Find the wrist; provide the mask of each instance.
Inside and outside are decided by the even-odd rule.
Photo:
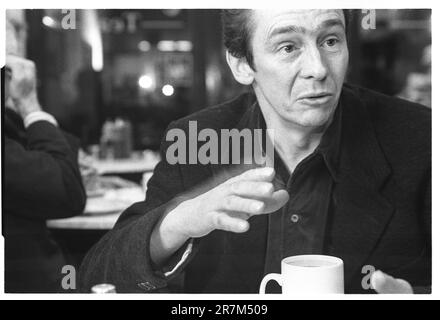
[[[186,202],[183,202],[176,207],[165,215],[159,224],[159,228],[161,232],[166,238],[171,239],[175,239],[176,242],[183,243],[187,241],[191,236],[187,228],[187,224],[185,221],[186,211],[187,209]]]
[[[24,118],[30,114],[34,112],[42,111],[42,107],[41,106],[36,98],[26,98],[28,99],[23,99],[15,100],[14,103],[21,116]]]
[[[39,121],[46,121],[57,127],[59,125],[58,124],[55,118],[51,115],[50,114],[43,111],[33,111],[23,118],[23,120],[25,128],[27,128],[32,124]]]
[[[167,213],[155,226],[151,235],[150,244],[150,254],[152,260],[156,266],[162,266],[168,258],[178,250],[189,238],[181,231],[182,225],[178,221],[174,221],[178,218],[175,216],[177,207],[175,209]]]
[[[33,113],[42,111],[41,107],[33,106],[29,108],[27,108],[21,112],[20,112],[23,118],[25,118]]]

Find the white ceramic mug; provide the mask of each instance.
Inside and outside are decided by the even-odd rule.
[[[331,256],[319,255],[300,255],[284,258],[281,263],[281,274],[275,273],[267,274],[263,279],[260,286],[260,294],[265,293],[267,283],[274,279],[282,288],[282,293],[295,294],[323,294],[344,293],[344,278],[343,261],[339,258]]]

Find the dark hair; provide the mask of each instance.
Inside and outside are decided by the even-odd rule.
[[[232,56],[239,58],[245,57],[250,67],[254,69],[254,65],[253,56],[250,43],[252,35],[252,23],[251,19],[252,9],[224,9],[222,12],[223,36],[224,45]],[[348,33],[349,27],[348,29],[351,14],[351,10],[343,9],[346,28],[346,33]]]
[[[223,38],[224,44],[226,48],[232,56],[239,58],[245,57],[250,66],[253,67],[253,55],[250,47],[251,33],[252,33],[250,19],[252,13],[250,9],[224,9],[222,12]]]

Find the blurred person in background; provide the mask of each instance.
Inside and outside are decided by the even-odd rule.
[[[16,56],[16,44],[12,25],[7,21],[7,55],[3,81],[5,94],[2,104],[4,139],[3,148],[2,232],[5,239],[5,293],[42,293],[61,292],[62,268],[66,262],[61,250],[46,227],[46,219],[64,218],[81,214],[85,205],[86,198],[77,161],[78,143],[75,138],[61,131],[54,117],[43,111],[37,97],[36,84],[36,68],[32,61]]]
[[[426,106],[427,107],[431,108],[432,101],[431,97],[432,93],[431,70],[431,45],[424,47],[423,54],[418,72],[412,72],[408,74],[405,85],[403,89],[398,95],[398,97],[412,101]]]

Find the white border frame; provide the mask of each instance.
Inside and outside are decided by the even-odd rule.
[[[432,57],[436,57],[439,51],[436,30],[440,30],[439,21],[440,17],[436,12],[440,2],[421,0],[414,1],[404,0],[395,1],[389,0],[333,0],[330,5],[328,1],[319,0],[297,1],[286,1],[274,0],[257,3],[251,0],[223,0],[219,3],[210,3],[199,0],[188,0],[184,2],[175,0],[164,0],[157,2],[128,0],[120,1],[106,1],[104,6],[88,0],[78,0],[72,3],[72,7],[66,7],[66,1],[40,0],[37,8],[63,8],[67,9],[78,8],[116,8],[142,8],[146,9],[169,8],[269,8],[275,7],[316,8],[339,8],[392,9],[427,8],[432,9]],[[432,239],[433,255],[432,294],[428,295],[336,295],[332,296],[312,295],[291,296],[281,295],[235,294],[139,294],[104,295],[80,294],[3,294],[4,274],[4,249],[3,237],[0,238],[0,299],[24,299],[77,300],[81,299],[98,300],[177,300],[256,300],[289,300],[296,299],[300,300],[315,299],[360,300],[392,300],[397,299],[408,300],[439,299],[440,293],[439,273],[435,271],[440,269],[440,253],[439,246],[440,234],[434,231],[440,231],[440,220],[434,213],[439,211],[439,199],[433,196],[432,211]],[[5,9],[35,8],[35,2],[28,0],[16,0],[0,10],[0,64],[4,66],[5,42]],[[436,86],[439,73],[435,58],[432,67],[432,102],[433,106],[439,101]],[[438,185],[440,178],[438,169],[434,165],[432,173],[432,194],[439,190]],[[439,144],[432,143],[432,164],[439,163]],[[433,134],[432,141],[438,141],[440,126],[432,125]],[[433,124],[440,124],[439,113],[434,106],[433,110]]]

